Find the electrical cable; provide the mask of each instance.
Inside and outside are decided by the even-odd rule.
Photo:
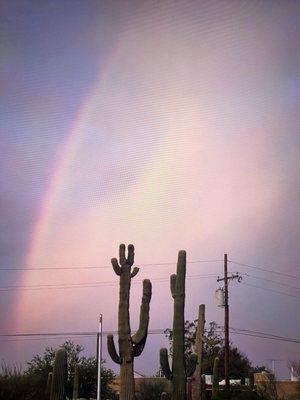
[[[300,279],[300,276],[297,276],[288,274],[278,271],[271,270],[263,267],[250,265],[249,264],[241,263],[236,261],[230,260],[228,260],[229,262],[237,265],[251,268],[267,272],[275,274],[282,276],[283,276],[295,279]]]

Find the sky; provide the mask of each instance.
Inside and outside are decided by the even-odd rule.
[[[206,320],[223,325],[223,309],[217,307],[214,294],[219,285],[216,278],[223,275],[223,254],[228,253],[230,273],[239,272],[244,281],[230,283],[230,326],[300,340],[299,203],[299,123],[300,77],[299,73],[300,3],[296,1],[91,1],[67,0],[61,1],[3,0],[0,7],[0,83],[1,87],[0,122],[1,148],[0,171],[1,211],[0,246],[0,334],[97,331],[99,314],[103,313],[103,330],[108,332],[117,330],[118,280],[110,265],[110,258],[117,256],[120,243],[135,244],[135,263],[142,266],[131,284],[131,330],[137,329],[143,278],[150,278],[153,286],[149,330],[161,330],[172,326],[173,306],[168,277],[175,272],[178,250],[185,249],[188,253],[185,319],[196,320],[199,304],[206,304]],[[300,343],[232,334],[231,339],[254,363],[271,366],[274,358],[278,378],[288,378],[288,361],[300,358]],[[24,364],[47,346],[59,346],[66,338],[14,338],[0,337],[0,357],[8,363]],[[144,374],[154,374],[159,368],[159,348],[168,344],[162,334],[150,334],[144,352],[135,362],[135,369]],[[74,339],[85,346],[86,354],[95,354],[95,338],[83,337]],[[107,365],[117,371],[104,346],[103,353]]]

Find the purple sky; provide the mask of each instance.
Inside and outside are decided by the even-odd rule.
[[[167,266],[142,267],[132,288],[132,330],[137,326],[143,277],[154,281],[149,329],[164,329],[172,325],[172,301],[167,277],[174,272],[178,249],[186,249],[189,261],[222,259],[225,251],[231,260],[299,277],[299,85],[300,2],[200,1],[129,2],[117,1],[90,2],[66,1],[2,1],[0,22],[1,80],[0,132],[1,136],[1,255],[1,287],[113,282],[112,286],[69,288],[34,288],[0,291],[1,333],[96,331],[99,312],[104,314],[104,331],[115,330],[117,325],[118,281],[111,268],[34,271],[29,268],[109,266],[110,258],[117,255],[120,242],[135,244],[137,264],[175,263]],[[231,326],[300,339],[299,303],[300,299],[300,278],[293,278],[231,263],[228,270],[245,274],[242,284],[233,283],[230,287]],[[223,324],[223,311],[215,306],[214,293],[218,287],[216,276],[222,274],[222,260],[209,263],[188,263],[187,273],[186,319],[196,319],[199,304],[206,303],[207,320]],[[276,365],[278,377],[287,377],[287,361],[300,357],[300,345],[232,334],[231,339],[255,363],[271,365],[269,359],[279,359]],[[48,345],[58,345],[63,341],[54,339],[7,341],[0,339],[0,355],[8,362],[24,362]],[[144,353],[136,362],[136,370],[149,374],[158,370],[158,349],[166,343],[162,335],[150,335]],[[94,351],[93,339],[81,338],[89,355]],[[115,368],[104,349],[108,365]],[[211,278],[191,276],[216,274]]]

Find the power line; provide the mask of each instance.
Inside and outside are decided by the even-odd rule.
[[[87,338],[96,338],[98,332],[94,331],[88,332],[58,332],[36,333],[26,333],[4,334],[0,334],[0,342],[13,341],[42,340],[49,339],[60,339],[74,337]],[[283,336],[274,335],[269,333],[236,328],[230,328],[231,334],[236,334],[253,337],[273,340],[282,341],[293,343],[300,344],[300,339],[291,338]],[[147,331],[149,335],[160,335],[165,334],[166,329],[159,328]],[[104,331],[103,335],[113,334],[117,334],[117,331]],[[218,330],[215,332],[221,332],[224,330]]]
[[[294,289],[300,290],[300,287],[298,287],[290,285],[276,281],[261,277],[260,277],[246,273],[242,274],[242,275],[250,277],[255,279],[262,280],[269,282],[274,283],[278,285],[288,287]]]
[[[247,286],[257,288],[279,294],[284,295],[295,298],[300,299],[300,296],[293,295],[288,293],[279,291],[264,287],[262,287],[250,284],[242,282],[242,284]]]
[[[275,274],[282,276],[284,276],[295,279],[300,279],[300,276],[297,276],[288,274],[278,271],[271,270],[260,266],[255,266],[243,263],[238,262],[236,261],[230,260],[229,262],[237,265],[242,266],[259,270]]]
[[[109,265],[105,265],[103,266],[81,266],[59,267],[22,267],[10,268],[6,267],[0,268],[0,271],[17,271],[26,270],[24,271],[33,270],[41,271],[48,270],[80,270],[85,269],[83,270],[90,269],[110,269],[113,267]],[[172,262],[158,263],[134,264],[138,267],[164,266],[175,265],[176,265],[176,261]],[[199,260],[187,261],[187,264],[202,263],[206,263],[219,262],[223,260],[217,259],[212,259],[210,260]]]
[[[65,283],[67,284],[42,284],[38,285],[18,286],[0,286],[0,291],[23,290],[32,290],[55,289],[60,289],[85,288],[98,287],[113,286],[117,286],[120,284],[115,281],[96,281],[91,282],[84,282],[71,284]],[[201,275],[190,275],[185,278],[189,279],[210,278],[214,278],[218,276],[217,274],[213,274]],[[169,277],[165,278],[155,278],[150,281],[154,282],[169,282],[170,278]],[[142,280],[132,281],[132,284],[137,284],[142,283]]]

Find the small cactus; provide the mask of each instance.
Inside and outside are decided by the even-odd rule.
[[[205,317],[205,305],[201,304],[199,307],[198,316],[197,328],[196,333],[196,347],[197,363],[194,375],[196,385],[195,386],[195,390],[193,394],[193,400],[204,400],[204,386],[202,382],[202,373],[203,351],[203,339],[204,335]]]
[[[169,400],[169,397],[167,393],[166,392],[162,392],[161,395],[160,400]]]
[[[78,365],[75,365],[74,373],[74,377],[73,392],[73,400],[77,400],[78,398],[79,379]]]
[[[65,400],[65,394],[67,375],[67,354],[65,349],[59,349],[56,353],[53,370],[51,390],[50,396],[50,400]]]
[[[52,382],[52,372],[50,372],[48,373],[46,389],[45,394],[46,400],[49,400],[50,399],[50,395]]]
[[[219,390],[219,359],[217,356],[214,360],[213,371],[212,391],[212,400],[216,400],[218,398]]]

